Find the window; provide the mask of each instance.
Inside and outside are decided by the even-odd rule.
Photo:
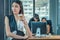
[[[26,19],[29,23],[30,18],[32,18],[33,14],[33,5],[30,4],[33,4],[33,0],[20,0],[23,2],[24,14],[26,18]]]
[[[60,0],[58,0],[58,15],[57,13],[58,17],[57,15],[58,21],[57,19],[58,23],[58,26],[60,26],[60,21],[59,23],[60,19]]]
[[[23,10],[27,10],[29,9],[25,9]]]
[[[37,0],[35,1],[35,4],[36,6],[35,6],[35,13],[39,15],[40,18],[40,20],[42,17],[46,17],[47,19],[49,19],[49,0],[47,1],[47,4],[46,1],[44,1],[45,3],[43,3],[43,1],[41,0],[41,1],[39,1]],[[37,3],[39,3],[37,4]],[[45,3],[46,3],[46,4]],[[44,4],[45,4],[45,5]],[[40,5],[40,6],[39,6]],[[42,6],[43,5],[43,6]]]

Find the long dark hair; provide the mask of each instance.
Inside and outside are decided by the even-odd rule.
[[[42,17],[41,22],[44,18],[47,22],[47,19],[44,17]]]
[[[15,0],[17,1],[13,1],[12,4],[15,2],[16,3],[20,5],[21,11],[20,9],[19,14],[24,14],[22,2],[19,0]],[[13,15],[13,12],[12,13]]]
[[[34,14],[34,16],[29,20],[31,21],[35,21],[34,18],[38,19],[38,21],[40,21],[39,16],[38,14]]]
[[[40,21],[39,16],[38,14],[34,14],[33,18],[39,19],[37,20]]]

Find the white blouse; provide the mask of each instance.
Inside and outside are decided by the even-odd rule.
[[[24,27],[24,23],[22,21],[18,20],[17,23],[17,29],[24,32],[25,35],[26,33],[26,31]]]

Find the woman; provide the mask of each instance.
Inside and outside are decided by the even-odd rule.
[[[29,22],[29,27],[31,31],[31,23],[32,21],[37,22],[39,22],[40,21],[39,16],[38,14],[34,14],[34,17],[31,18]]]
[[[31,33],[27,23],[24,17],[24,13],[23,13],[23,6],[22,6],[22,2],[21,1],[15,1],[12,3],[12,8],[11,9],[12,9],[12,15],[7,15],[5,16],[5,28],[6,28],[6,35],[7,35],[7,37],[15,38],[11,40],[16,40],[19,39],[20,40],[20,39],[27,39],[28,37],[32,37],[32,33]],[[20,31],[17,31],[17,22],[18,22],[18,20],[22,21],[24,25],[24,28],[25,28],[28,34],[28,35],[24,35],[24,33]],[[21,17],[20,16],[17,16],[21,14],[22,16]],[[21,32],[21,35],[19,34]],[[15,34],[14,34],[15,33]],[[23,33],[23,34],[22,34]]]
[[[47,34],[53,34],[52,30],[52,26],[51,23],[48,22],[49,21],[45,19],[47,18],[43,17],[41,21],[43,22],[47,22],[47,30]]]

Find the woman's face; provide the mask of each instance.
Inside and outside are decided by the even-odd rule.
[[[12,5],[12,10],[13,14],[19,14],[20,9],[20,5],[14,2]]]
[[[33,19],[37,22],[39,20],[35,18]]]
[[[46,22],[45,18],[44,20],[43,18],[42,22]]]

